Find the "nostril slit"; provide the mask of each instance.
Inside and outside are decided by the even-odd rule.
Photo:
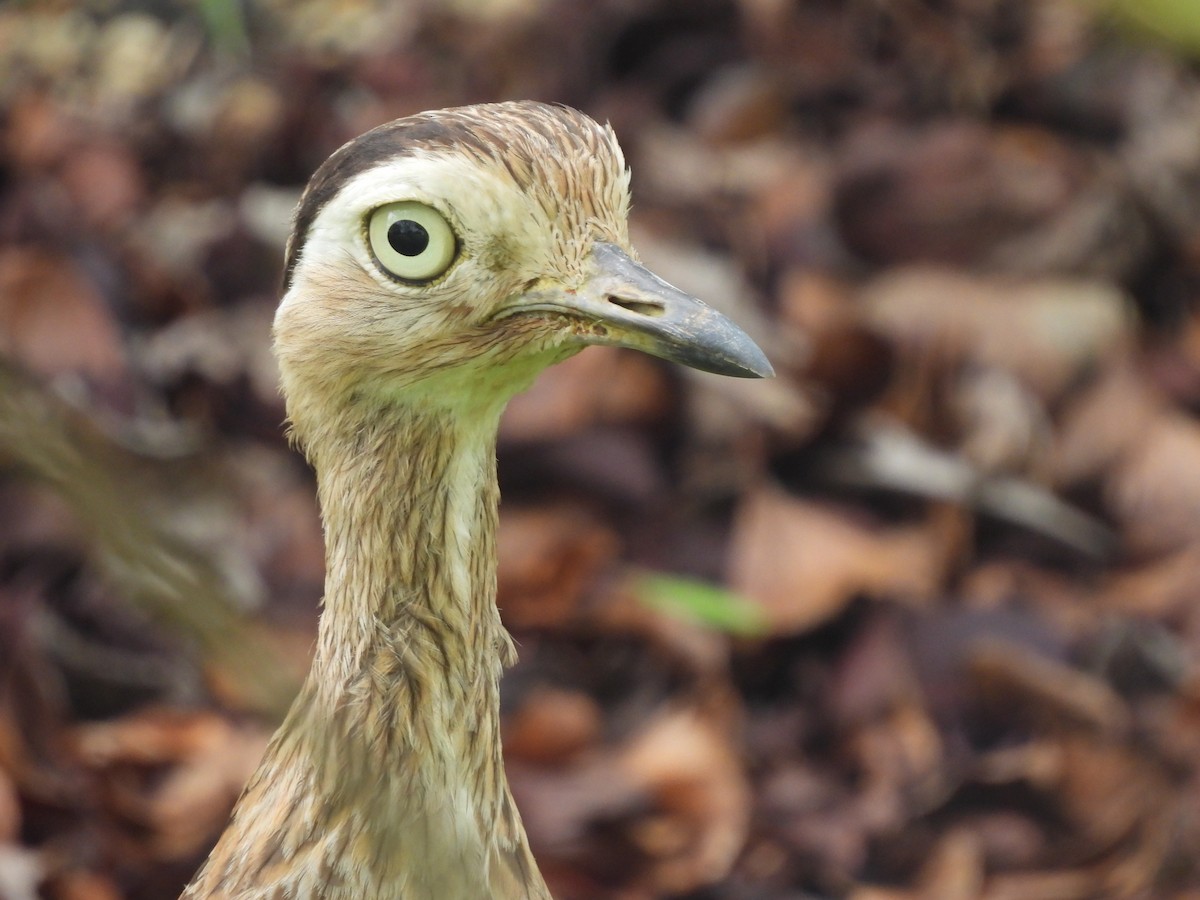
[[[656,302],[633,300],[610,294],[606,298],[608,302],[637,314],[652,317],[664,316],[666,310],[663,304]]]

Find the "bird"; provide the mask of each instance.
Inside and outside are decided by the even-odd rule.
[[[503,771],[498,682],[516,651],[496,609],[497,433],[501,412],[541,371],[592,344],[628,347],[697,369],[740,377],[770,377],[772,365],[744,331],[703,302],[661,280],[639,262],[629,239],[630,173],[612,128],[564,105],[511,101],[428,111],[383,124],[340,147],[316,171],[299,199],[285,253],[284,289],[271,330],[290,435],[314,469],[327,553],[323,604],[311,669],[210,855],[182,894],[183,900],[348,900],[494,898],[549,898]]]

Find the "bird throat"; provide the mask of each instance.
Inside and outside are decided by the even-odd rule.
[[[495,607],[497,489],[494,450],[500,405],[471,416],[445,409],[389,407],[372,416],[306,436],[306,451],[315,464],[326,535],[326,592],[313,667],[222,839],[188,896],[207,896],[217,882],[258,898],[284,887],[296,896],[337,897],[549,896],[536,869],[504,775],[499,732],[499,677],[515,653]]]
[[[495,441],[499,410],[468,416],[453,409],[394,407],[343,432],[345,445],[332,454],[314,452],[326,538],[326,596],[316,655],[310,680],[325,697],[341,705],[366,690],[373,696],[392,695],[397,714],[406,722],[425,717],[409,715],[480,698],[460,696],[464,691],[495,682],[513,650],[495,607],[497,504]],[[405,691],[419,710],[405,709]]]
[[[331,762],[345,780],[338,792],[359,793],[359,803],[388,796],[389,812],[380,813],[404,828],[412,822],[436,844],[441,831],[456,856],[474,844],[462,834],[478,830],[480,851],[485,850],[511,805],[500,752],[498,684],[503,669],[516,655],[495,606],[497,505],[495,443],[500,407],[485,412],[396,405],[354,428],[351,445],[332,455],[339,463],[318,469],[319,491],[326,531],[326,597],[310,682],[315,714],[334,725]],[[362,755],[362,770],[344,763],[350,749]]]

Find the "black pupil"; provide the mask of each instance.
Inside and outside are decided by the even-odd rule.
[[[389,245],[398,253],[404,256],[413,257],[420,255],[429,246],[429,235],[425,228],[416,221],[408,219],[402,219],[392,223],[389,227],[387,236]]]

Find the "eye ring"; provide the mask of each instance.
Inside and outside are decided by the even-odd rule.
[[[369,245],[376,262],[386,274],[404,283],[423,284],[432,281],[449,269],[458,253],[458,243],[455,233],[443,215],[431,206],[417,201],[400,201],[376,208],[369,214],[367,222],[367,236]]]

